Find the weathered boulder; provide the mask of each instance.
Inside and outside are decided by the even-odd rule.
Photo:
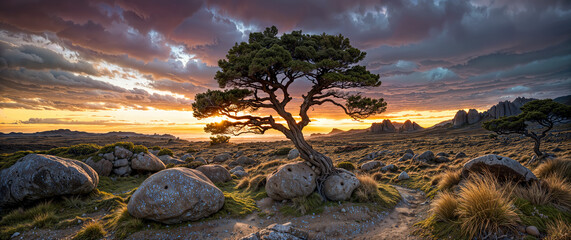
[[[414,155],[414,151],[410,149],[406,149],[408,150],[405,150],[405,154],[407,153],[411,153],[409,154]]]
[[[233,173],[237,171],[245,171],[245,169],[241,166],[237,166],[235,167],[228,172]]]
[[[428,150],[419,155],[415,155],[413,159],[415,161],[420,161],[424,162],[433,161],[434,159],[434,153],[432,151]]]
[[[251,165],[257,163],[255,160],[246,156],[241,156],[236,160],[230,163],[229,165],[230,167],[237,166],[237,165],[244,166]]]
[[[131,197],[127,206],[128,212],[135,217],[139,218],[148,219],[168,224],[197,220],[217,212],[224,206],[224,197],[223,192],[219,189],[203,174],[199,171],[187,168],[171,168],[154,174],[145,180],[139,187]]]
[[[440,152],[435,155],[437,156],[442,156],[449,157],[449,154],[448,154],[444,152]]]
[[[409,159],[411,159],[415,156],[414,155],[410,153],[406,153],[397,161],[405,161]]]
[[[300,156],[299,150],[295,148],[293,149],[291,149],[288,154],[287,157],[290,160],[297,158]]]
[[[113,164],[112,162],[105,159],[101,159],[97,162],[93,160],[93,157],[89,157],[85,162],[86,164],[92,168],[97,172],[99,176],[109,176],[111,173],[113,169]]]
[[[114,155],[116,158],[123,159],[129,159],[133,154],[132,152],[120,146],[116,146],[114,151]]]
[[[333,201],[341,201],[349,199],[352,193],[360,184],[360,182],[354,174],[344,169],[337,168],[338,173],[329,176],[325,181],[323,187],[323,192],[325,196],[329,199]]]
[[[481,120],[479,112],[475,109],[469,109],[466,120],[468,124],[473,124],[479,122]]]
[[[167,155],[162,155],[158,157],[165,165],[170,164],[178,165],[180,164],[184,164],[187,162],[171,157],[173,156]]]
[[[456,154],[455,157],[456,159],[461,158],[467,157],[467,156],[464,152],[460,152]]]
[[[148,171],[153,172],[160,171],[166,168],[165,164],[158,158],[154,155],[141,152],[135,155],[134,155],[131,161],[131,167],[133,170]]]
[[[404,171],[400,173],[397,178],[399,179],[397,180],[406,180],[410,178],[408,174]]]
[[[243,156],[244,152],[245,151],[241,150],[237,152],[236,153],[234,156],[234,158],[238,158],[242,156]]]
[[[448,162],[450,161],[448,157],[440,155],[439,155],[435,157],[433,161],[437,163],[443,163]]]
[[[283,224],[274,224],[270,225],[264,229],[246,236],[239,240],[300,240],[309,239],[309,233],[300,229],[295,228],[290,222]]]
[[[246,176],[250,175],[245,171],[241,170],[237,171],[236,171],[231,174],[233,174],[239,178],[241,178],[245,176]]]
[[[527,168],[523,166],[518,162],[510,158],[492,154],[489,154],[475,158],[469,161],[463,166],[462,173],[462,177],[467,177],[471,173],[481,173],[485,171],[489,171],[491,173],[499,179],[503,180],[507,180],[517,182],[528,182],[532,181],[537,180],[537,177]]]
[[[115,157],[113,153],[114,152],[111,152],[103,154],[103,158],[107,160],[112,161],[116,158]]]
[[[114,161],[113,162],[113,167],[117,168],[120,167],[127,166],[129,165],[129,161],[126,159],[118,159]]]
[[[221,154],[220,154],[214,157],[212,161],[213,162],[217,163],[218,162],[224,162],[232,158],[231,157],[228,153],[223,153]]]
[[[373,123],[370,128],[370,131],[373,133],[378,133],[395,132],[397,131],[393,124],[392,124],[390,120],[386,119],[379,123]]]
[[[73,194],[82,194],[91,192],[97,186],[99,179],[97,172],[84,163],[79,161],[55,156],[38,154],[28,154],[9,168],[0,171],[0,206],[6,206],[55,196]]]
[[[265,187],[267,193],[269,197],[275,200],[281,200],[307,196],[311,194],[315,190],[317,174],[304,162],[294,162],[296,163],[291,163],[280,166],[276,171],[268,175]]]
[[[410,120],[406,120],[403,124],[399,129],[399,132],[410,132],[420,130],[424,129],[423,128],[415,122],[411,122]]]
[[[385,172],[388,171],[393,171],[397,169],[397,168],[394,164],[390,164],[381,168],[381,171]]]
[[[227,169],[222,166],[218,165],[203,165],[198,167],[195,169],[201,172],[213,182],[216,183],[220,183],[230,181],[232,178],[230,173]]]
[[[204,158],[200,157],[197,157],[193,160],[199,162],[200,162],[204,164],[207,164],[207,162]]]
[[[113,173],[120,176],[126,175],[130,174],[132,169],[128,166],[122,166],[124,167],[115,168],[113,169]]]
[[[375,168],[380,167],[386,165],[380,161],[370,161],[365,163],[361,166],[361,170],[365,171],[369,171]]]
[[[464,110],[459,110],[455,115],[453,121],[452,120],[453,126],[454,127],[460,127],[466,124],[467,124],[467,112]]]

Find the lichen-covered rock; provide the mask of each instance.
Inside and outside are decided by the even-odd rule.
[[[97,172],[99,176],[109,176],[111,173],[113,169],[113,164],[112,162],[105,159],[100,159],[99,161],[95,162],[92,156],[85,161],[86,164],[92,168]]]
[[[467,156],[464,152],[461,152],[457,153],[455,157],[456,159],[461,158],[467,157]]]
[[[317,175],[305,162],[297,162],[293,163],[287,164],[281,166],[274,172],[268,175],[265,187],[267,193],[269,197],[275,200],[279,200],[290,199],[298,197],[304,197],[309,195],[316,189],[316,179]]]
[[[295,148],[293,149],[291,149],[288,154],[287,157],[290,160],[297,158],[300,156],[299,150]]]
[[[390,164],[381,168],[381,171],[385,172],[388,171],[393,171],[397,169],[397,168],[394,164]]]
[[[380,161],[370,161],[365,163],[361,166],[361,170],[366,171],[370,171],[370,170],[386,165]]]
[[[111,152],[103,154],[103,158],[110,161],[114,161],[115,157],[113,153],[114,152]]]
[[[160,171],[166,168],[165,164],[158,158],[154,155],[152,154],[148,154],[141,152],[141,153],[134,155],[131,161],[131,168],[134,170],[146,171],[155,172]]]
[[[11,205],[55,196],[73,194],[82,194],[91,192],[97,186],[99,179],[97,172],[85,163],[75,160],[48,155],[36,154],[28,154],[12,166],[0,172],[0,206]]]
[[[329,199],[335,201],[341,201],[346,200],[350,197],[352,193],[360,184],[360,182],[354,174],[344,169],[337,168],[338,172],[334,174],[329,176],[325,181],[323,187],[323,191],[325,196]]]
[[[168,224],[197,220],[208,216],[220,210],[224,204],[224,197],[223,192],[219,189],[203,174],[199,171],[187,168],[171,168],[154,174],[145,180],[135,192],[130,199],[127,208],[128,212],[135,217],[139,218],[148,219]]]
[[[115,146],[114,155],[116,158],[123,159],[129,159],[133,154],[132,152],[120,146]]]
[[[113,167],[117,168],[120,167],[127,166],[129,165],[129,161],[126,159],[118,159],[113,162]]]
[[[414,161],[419,161],[426,162],[433,161],[435,157],[433,152],[428,150],[419,155],[415,155],[413,158]]]
[[[406,180],[410,178],[408,174],[404,171],[402,172],[401,172],[397,178],[399,180]]]
[[[216,183],[220,183],[230,181],[232,178],[230,172],[225,168],[219,165],[203,165],[198,167],[195,169],[201,172],[213,182]]]
[[[227,153],[223,153],[218,155],[213,158],[212,162],[218,163],[219,162],[224,162],[230,159],[231,157],[232,156]]]
[[[527,182],[537,180],[537,177],[527,168],[523,166],[518,162],[510,158],[492,154],[489,154],[475,158],[469,161],[463,166],[462,173],[462,177],[467,177],[471,172],[482,173],[488,171],[499,179],[503,180],[507,180],[517,182]]]

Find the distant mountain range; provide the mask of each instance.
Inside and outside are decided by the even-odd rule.
[[[13,132],[9,133],[0,133],[0,137],[19,136],[104,136],[114,136],[127,137],[142,136],[146,136],[166,138],[171,138],[176,139],[176,137],[172,135],[168,134],[153,134],[151,135],[147,134],[143,134],[132,132],[126,132],[116,131],[105,133],[92,133],[80,131],[73,131],[69,129],[59,129],[57,130],[53,130],[40,132],[30,133]]]

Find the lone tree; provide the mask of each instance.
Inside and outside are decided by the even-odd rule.
[[[553,128],[555,124],[571,118],[571,106],[566,105],[556,102],[551,99],[546,99],[544,100],[536,100],[528,102],[521,107],[522,113],[516,116],[509,116],[484,122],[483,127],[488,130],[496,132],[498,134],[513,134],[511,133],[522,134],[531,138],[535,141],[534,150],[535,154],[539,157],[544,156],[540,150],[540,140],[545,137],[547,132]]]
[[[351,89],[381,86],[379,75],[370,73],[365,66],[357,65],[367,54],[351,46],[349,39],[341,35],[335,36],[326,34],[316,35],[308,35],[296,30],[278,37],[278,28],[271,27],[262,32],[250,33],[248,42],[237,44],[228,51],[227,59],[219,60],[218,64],[221,69],[215,76],[220,88],[231,88],[223,91],[212,90],[196,95],[193,105],[194,117],[200,119],[217,116],[224,116],[231,120],[208,124],[204,130],[213,134],[230,134],[237,135],[245,133],[263,134],[270,129],[278,130],[291,140],[300,153],[300,157],[321,169],[318,182],[323,182],[327,176],[334,172],[333,164],[330,158],[318,152],[305,140],[302,131],[311,121],[307,111],[314,106],[328,103],[341,108],[347,115],[356,120],[362,119],[386,111],[386,102],[382,99],[374,99],[349,92]],[[292,83],[302,81],[312,84],[307,92],[294,100],[291,89]],[[299,104],[299,121],[289,112],[294,104]],[[279,117],[274,118],[267,110],[263,112],[264,116],[251,114],[262,109],[272,109]]]

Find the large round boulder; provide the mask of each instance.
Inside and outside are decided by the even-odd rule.
[[[325,195],[329,200],[336,201],[341,201],[349,199],[352,193],[360,184],[360,182],[354,174],[344,169],[338,168],[337,170],[338,172],[334,174],[329,176],[325,181],[323,187],[323,191]]]
[[[471,173],[475,172],[476,173],[490,172],[500,180],[507,180],[517,182],[527,182],[537,180],[537,177],[527,168],[523,166],[518,162],[510,158],[492,154],[489,154],[475,158],[469,161],[463,166],[462,173],[462,177],[467,177]]]
[[[213,158],[212,162],[218,163],[219,162],[224,162],[232,158],[230,154],[226,153],[223,153],[218,155]]]
[[[146,171],[155,172],[160,171],[166,168],[165,164],[157,157],[154,155],[141,152],[133,156],[132,160],[131,161],[131,168],[134,170]]]
[[[113,169],[113,163],[110,161],[106,159],[101,159],[97,161],[93,160],[93,157],[90,157],[84,162],[92,168],[97,172],[99,176],[109,176],[111,173]]]
[[[365,163],[361,166],[361,170],[366,171],[370,171],[370,170],[386,165],[380,161],[370,161]]]
[[[220,210],[224,204],[224,193],[219,189],[203,174],[199,171],[188,168],[171,168],[154,174],[147,178],[134,193],[128,202],[127,209],[132,216],[139,218],[148,219],[168,224],[178,223],[191,220],[192,221],[206,217]]]
[[[276,171],[268,175],[265,187],[268,196],[273,199],[276,200],[292,199],[298,197],[304,197],[309,195],[316,189],[316,179],[317,175],[305,162],[294,162],[296,163],[291,163],[280,166]]]
[[[297,158],[300,156],[300,153],[298,149],[294,148],[295,149],[291,149],[288,153],[287,158],[290,160]]]
[[[216,183],[220,183],[230,181],[232,178],[230,173],[227,169],[222,166],[218,165],[203,165],[198,167],[195,169],[201,172],[213,182]]]
[[[419,155],[415,155],[413,159],[414,161],[418,161],[425,162],[433,161],[435,157],[434,153],[432,151],[428,150]]]
[[[98,186],[99,178],[97,172],[86,164],[80,161],[55,156],[38,154],[28,154],[12,166],[0,172],[0,206],[17,204],[23,202],[36,200],[60,195],[79,194],[89,193]]]

